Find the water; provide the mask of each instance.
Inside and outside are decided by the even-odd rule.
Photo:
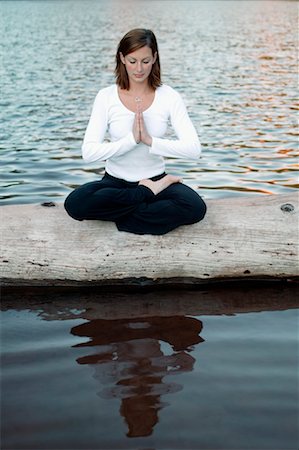
[[[1,204],[49,201],[62,201],[73,188],[83,183],[97,179],[103,172],[103,163],[85,164],[81,158],[81,145],[94,97],[99,89],[113,83],[114,56],[118,41],[126,31],[137,26],[152,28],[156,33],[160,46],[163,80],[181,92],[184,97],[193,121],[200,135],[203,148],[202,157],[198,163],[174,159],[168,160],[168,171],[182,176],[187,183],[207,198],[292,192],[298,187],[297,132],[297,35],[298,4],[294,1],[157,1],[119,0],[83,1],[62,0],[58,1],[0,1],[1,57],[1,130]]]
[[[294,289],[277,287],[259,290],[251,285],[250,289],[224,288],[189,292],[105,295],[94,292],[86,294],[54,292],[2,294],[1,329],[2,376],[1,393],[1,445],[3,449],[134,450],[298,450],[298,305]],[[181,92],[201,138],[203,153],[198,163],[174,159],[167,160],[168,171],[179,175],[205,198],[289,193],[298,188],[297,84],[298,4],[294,1],[214,1],[62,0],[58,1],[0,1],[1,96],[0,183],[1,204],[61,201],[76,186],[96,179],[103,174],[103,164],[84,164],[80,149],[94,97],[99,89],[113,83],[114,56],[117,43],[124,33],[137,26],[152,28],[157,35],[161,55],[163,80]]]
[[[221,287],[206,291],[165,292],[120,294],[73,293],[25,292],[3,295],[1,318],[2,384],[2,448],[18,450],[32,449],[129,450],[235,450],[297,450],[299,441],[298,416],[298,304],[295,300],[294,288],[280,285],[265,288]]]

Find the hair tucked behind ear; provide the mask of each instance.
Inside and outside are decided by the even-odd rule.
[[[125,67],[120,58],[120,53],[125,56],[145,46],[151,48],[153,56],[156,54],[156,59],[148,79],[149,85],[154,89],[162,85],[161,78],[160,63],[158,47],[156,38],[154,34],[151,30],[138,28],[130,31],[122,38],[117,48],[115,73],[117,85],[122,89],[129,90],[129,79]]]

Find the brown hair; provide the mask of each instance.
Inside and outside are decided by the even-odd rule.
[[[154,89],[162,85],[160,70],[160,64],[158,48],[156,37],[151,30],[138,28],[130,31],[122,38],[118,46],[116,56],[116,65],[115,69],[116,83],[121,89],[129,90],[129,79],[125,67],[120,58],[120,53],[125,56],[145,46],[151,48],[153,56],[156,54],[156,60],[152,67],[148,80],[149,85]]]

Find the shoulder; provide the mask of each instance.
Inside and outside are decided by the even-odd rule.
[[[173,88],[168,85],[163,85],[157,88],[158,97],[160,101],[160,104],[164,106],[171,112],[177,111],[185,108],[185,103],[182,96],[181,95],[177,90]]]
[[[101,99],[101,100],[106,99],[108,100],[111,96],[115,95],[117,91],[117,88],[115,84],[106,87],[99,90],[96,96],[96,100]]]
[[[179,95],[177,91],[173,88],[170,86],[166,84],[163,84],[157,88],[156,91],[157,91],[159,95],[163,96],[164,95],[169,95],[174,96]]]
[[[157,91],[159,97],[163,100],[167,101],[168,103],[172,101],[174,102],[181,101],[182,101],[182,98],[180,93],[175,89],[168,85],[164,84],[162,86],[158,87],[156,91]]]

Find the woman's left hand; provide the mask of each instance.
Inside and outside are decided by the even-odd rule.
[[[140,111],[138,111],[137,114],[139,124],[140,136],[140,142],[142,142],[146,145],[151,146],[152,144],[152,138],[149,134],[146,128],[143,116],[143,113]]]

